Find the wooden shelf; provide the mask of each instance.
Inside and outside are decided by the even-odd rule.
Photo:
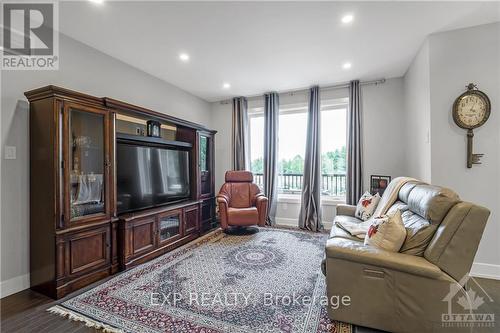
[[[117,140],[124,141],[140,142],[145,144],[162,145],[173,147],[182,148],[192,148],[192,144],[187,142],[179,141],[166,140],[161,138],[136,135],[127,134],[123,133],[116,133]]]

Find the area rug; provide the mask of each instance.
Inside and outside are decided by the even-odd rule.
[[[352,325],[328,320],[325,303],[325,279],[321,272],[320,266],[327,234],[282,229],[260,228],[259,233],[242,236],[230,236],[217,231],[158,258],[121,274],[94,288],[49,309],[50,312],[83,322],[88,326],[111,332],[230,332],[234,333],[253,332],[331,332],[352,333]]]

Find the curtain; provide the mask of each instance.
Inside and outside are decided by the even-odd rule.
[[[264,144],[263,173],[264,193],[268,199],[268,214],[267,225],[275,225],[275,221],[277,201],[277,187],[278,167],[277,163],[278,159],[278,134],[279,112],[279,95],[276,93],[269,93],[264,95],[265,100],[264,117]]]
[[[321,161],[320,138],[320,106],[319,87],[316,86],[310,89],[310,94],[308,115],[305,159],[301,203],[301,208],[299,218],[299,228],[314,231],[319,231],[323,229],[321,218],[321,205],[320,201],[321,197]]]
[[[246,170],[248,161],[248,139],[247,141],[248,133],[247,99],[244,97],[233,98],[232,127],[232,170]]]
[[[347,204],[356,205],[361,196],[363,184],[362,173],[362,129],[361,108],[360,85],[358,80],[350,82],[349,93],[349,106],[347,118],[347,159],[346,182],[346,194]]]

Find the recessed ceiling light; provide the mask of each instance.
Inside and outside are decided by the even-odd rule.
[[[342,22],[342,23],[346,24],[352,22],[354,20],[354,16],[351,14],[347,14],[343,16],[341,20]]]
[[[179,55],[179,59],[184,62],[185,62],[189,61],[190,57],[187,53],[180,53]]]
[[[352,66],[353,65],[349,62],[347,62],[342,65],[343,69],[347,69],[346,70],[351,68]]]
[[[224,84],[223,82],[223,88],[225,89],[229,89],[231,87],[230,83],[225,82]]]
[[[101,4],[105,1],[103,0],[89,0],[90,2],[98,4]]]

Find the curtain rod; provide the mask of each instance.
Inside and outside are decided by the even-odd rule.
[[[322,91],[340,89],[344,88],[348,88],[350,83],[349,82],[346,82],[333,85],[320,87],[321,92]],[[384,78],[380,79],[365,81],[361,81],[360,84],[361,86],[370,85],[376,85],[385,83],[387,79]],[[304,92],[308,91],[309,88],[300,88],[302,89],[289,90],[278,92],[280,94],[284,94],[293,95],[297,93]],[[265,94],[257,94],[255,95],[245,96],[249,99],[253,99],[259,97],[261,97]],[[228,104],[232,103],[232,99],[225,100],[221,101],[220,100],[220,104]]]

